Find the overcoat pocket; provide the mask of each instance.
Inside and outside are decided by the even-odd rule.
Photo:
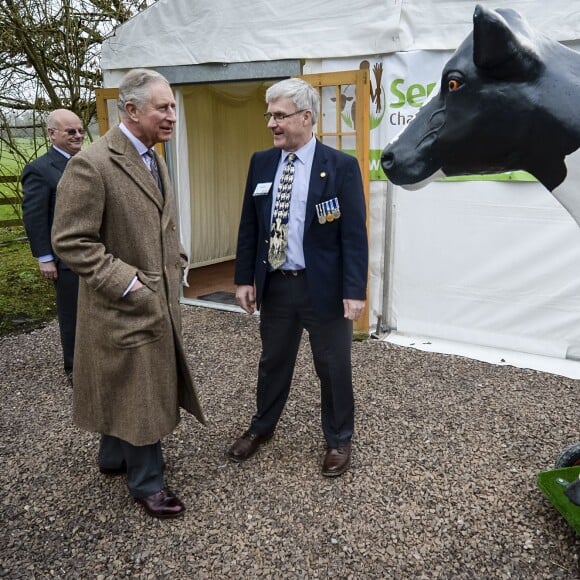
[[[153,291],[146,285],[134,292],[129,292],[126,296],[106,310],[105,321],[110,328],[109,338],[114,345],[119,348],[134,348],[160,340],[165,335],[166,329],[164,322],[164,313],[158,293]]]

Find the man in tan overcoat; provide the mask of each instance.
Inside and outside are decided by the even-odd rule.
[[[73,417],[75,424],[84,429],[101,433],[98,464],[101,472],[107,475],[126,474],[128,487],[133,497],[154,517],[174,517],[183,514],[184,504],[165,486],[163,472],[164,467],[160,439],[174,430],[180,420],[179,407],[186,409],[201,422],[205,422],[188,367],[181,336],[179,296],[183,262],[180,249],[173,192],[165,162],[151,150],[156,143],[168,141],[172,137],[175,120],[175,102],[171,88],[164,77],[154,71],[136,69],[126,74],[119,87],[119,106],[122,122],[71,160],[59,184],[52,236],[55,252],[80,276],[73,390]]]

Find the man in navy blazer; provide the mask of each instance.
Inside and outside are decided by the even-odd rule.
[[[259,307],[262,346],[257,385],[257,408],[249,427],[228,450],[229,458],[237,462],[246,460],[264,443],[272,437],[288,396],[303,330],[308,331],[316,371],[321,383],[321,405],[322,427],[327,447],[322,466],[322,475],[330,477],[340,476],[349,467],[354,426],[354,403],[351,363],[353,321],[359,318],[365,306],[368,264],[368,249],[363,185],[357,159],[320,143],[313,134],[319,108],[319,93],[303,80],[294,78],[275,83],[266,93],[268,126],[273,134],[274,148],[255,153],[250,161],[239,230],[235,272],[236,298],[241,307],[250,314]]]
[[[78,276],[54,253],[51,243],[51,231],[53,220],[57,187],[69,159],[81,150],[84,134],[82,122],[76,114],[66,109],[59,109],[52,112],[47,119],[47,132],[52,145],[45,154],[25,166],[21,178],[23,190],[23,219],[33,256],[38,259],[40,275],[54,282],[56,291],[56,302],[65,371],[69,380],[72,380],[78,288]]]

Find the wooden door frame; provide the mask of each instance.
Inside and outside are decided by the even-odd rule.
[[[117,101],[119,92],[117,88],[98,88],[96,91],[96,101],[97,119],[99,130],[99,135],[102,136],[109,130],[110,126],[109,112],[107,105],[107,100],[112,100]],[[157,153],[166,159],[164,143],[159,143],[154,146]]]
[[[321,95],[323,87],[336,87],[336,127],[342,127],[341,109],[338,105],[340,96],[340,88],[344,86],[355,86],[355,92],[356,106],[353,131],[328,133],[323,131],[322,123],[317,123],[317,137],[321,140],[325,135],[337,137],[339,144],[342,136],[355,136],[356,142],[356,154],[362,177],[366,209],[366,218],[367,236],[370,234],[369,202],[370,198],[370,80],[368,70],[358,70],[308,74],[299,76],[317,89]],[[355,332],[369,335],[369,278],[367,274],[367,291],[365,308],[359,319],[354,324]],[[318,117],[322,119],[322,98]]]

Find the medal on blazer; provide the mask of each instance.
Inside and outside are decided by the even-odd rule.
[[[335,220],[333,213],[330,201],[324,202],[324,203],[326,215],[326,221],[330,223]]]
[[[336,219],[340,218],[341,214],[338,199],[335,197],[332,201],[331,199],[332,205],[332,212],[335,219]]]
[[[320,203],[315,206],[318,218],[319,224],[330,223],[337,219],[341,218],[341,213],[339,204],[337,196],[333,199],[326,201]]]

